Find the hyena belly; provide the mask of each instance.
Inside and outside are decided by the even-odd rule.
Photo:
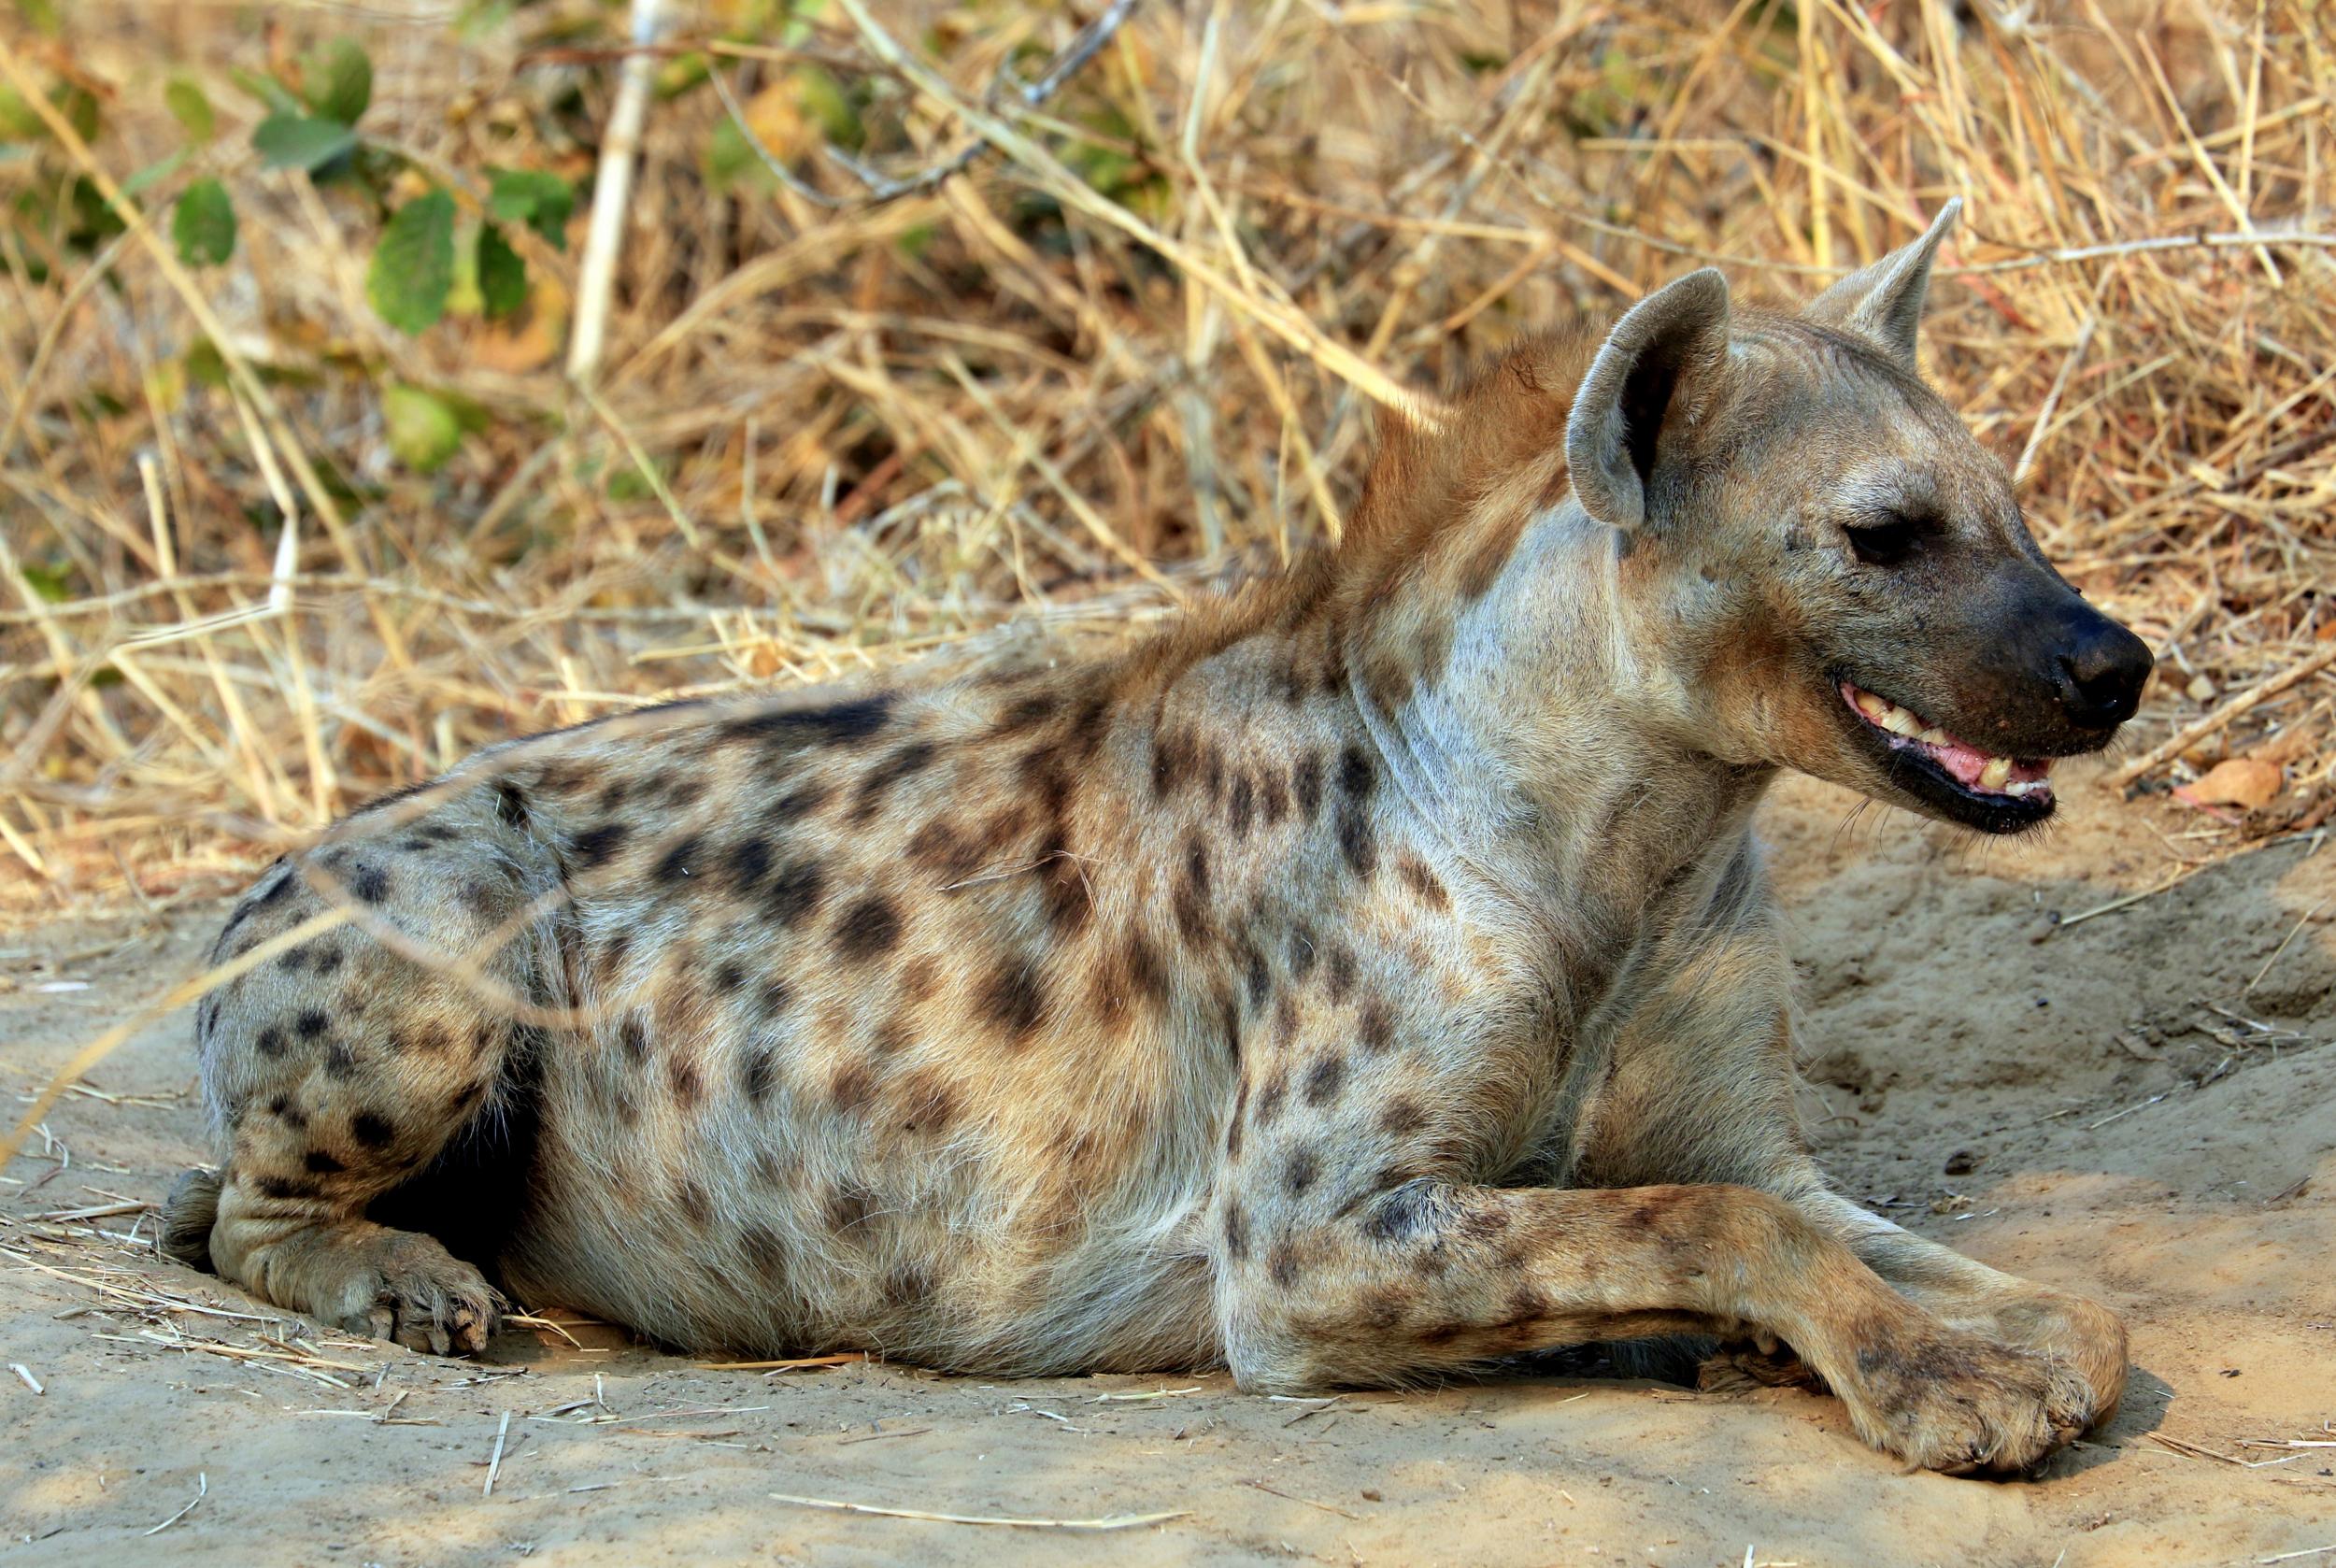
[[[846,705],[778,724],[715,710],[668,741],[585,744],[523,780],[538,840],[561,860],[574,900],[564,924],[565,989],[581,1024],[554,1040],[535,1088],[542,1115],[526,1213],[505,1250],[505,1276],[525,1298],[567,1301],[695,1348],[877,1348],[932,1364],[1019,1370],[1205,1361],[1212,1335],[1203,1249],[1193,1241],[1232,1068],[1214,1044],[1194,1071],[1190,1010],[1150,946],[1139,888],[1086,874],[1069,846],[1093,834],[1070,770],[1099,771],[1104,736],[1083,748],[1052,701],[1004,710],[949,694]]]

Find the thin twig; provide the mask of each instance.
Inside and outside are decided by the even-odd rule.
[[[964,1515],[859,1504],[835,1500],[775,1493],[770,1495],[774,1501],[855,1514],[967,1525],[1081,1532],[1115,1532],[1189,1517],[1189,1509],[1087,1518],[1063,1518]]]

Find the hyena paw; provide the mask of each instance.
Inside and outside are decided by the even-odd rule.
[[[453,1257],[431,1236],[390,1231],[348,1255],[345,1274],[318,1300],[316,1313],[346,1330],[438,1355],[475,1355],[483,1349],[494,1330],[505,1303],[476,1267]]]
[[[1945,1473],[2016,1475],[2030,1472],[2084,1433],[2095,1415],[2095,1391],[2084,1374],[2068,1360],[2000,1346],[1961,1332],[1941,1331],[1909,1343],[1869,1346],[1858,1354],[1858,1389],[1845,1391],[1853,1415],[1867,1440],[1918,1467]]]
[[[2129,1371],[2128,1333],[2120,1319],[2108,1309],[2084,1298],[2052,1290],[2040,1290],[1997,1307],[1983,1333],[2000,1342],[2072,1365],[2090,1390],[2085,1423],[2087,1429],[2105,1420],[2117,1410]]]

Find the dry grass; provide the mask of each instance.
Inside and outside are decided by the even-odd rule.
[[[912,655],[1021,618],[1125,623],[1163,613],[1211,575],[1272,562],[1338,528],[1367,448],[1369,404],[1428,387],[1516,332],[1617,305],[1706,258],[1759,294],[1795,294],[1909,236],[1949,193],[1972,198],[1928,334],[1937,379],[2025,481],[2035,531],[2076,583],[2135,622],[2166,656],[2136,751],[2331,646],[2336,446],[2329,12],[2308,4],[1724,4],[1149,3],[1042,108],[988,91],[1008,61],[1044,59],[1090,14],[1029,5],[830,7],[793,47],[728,46],[712,55],[733,99],[806,186],[708,187],[704,154],[728,112],[714,91],[652,98],[596,388],[580,393],[561,371],[577,251],[531,253],[545,287],[518,328],[461,320],[412,340],[371,314],[362,275],[379,220],[371,205],[258,167],[229,77],[341,34],[363,38],[379,72],[368,128],[473,198],[489,164],[553,169],[585,183],[618,76],[615,13],[585,0],[550,0],[461,33],[449,5],[77,4],[56,39],[0,21],[9,74],[78,79],[107,101],[86,172],[121,181],[178,145],[159,88],[188,69],[229,115],[229,133],[144,200],[207,169],[227,179],[243,219],[234,264],[191,278],[135,234],[34,276],[12,251],[0,276],[0,917],[211,895],[365,795],[431,775],[481,743],[679,693],[818,676]],[[2307,817],[2329,793],[2336,674],[2325,663],[2167,760],[2175,771],[2269,745],[2288,768],[2278,820]],[[868,159],[898,174],[987,140],[970,173],[882,202],[815,151],[782,72],[806,58],[867,89]],[[401,380],[460,393],[487,416],[448,468],[420,478],[387,455],[378,396]],[[745,13],[712,0],[677,18],[663,78]],[[0,165],[1,194],[80,156],[55,147]],[[206,336],[230,366],[218,385],[188,371]]]

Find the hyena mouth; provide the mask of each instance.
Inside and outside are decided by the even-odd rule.
[[[2053,803],[2048,759],[2019,759],[1991,755],[1887,699],[1843,680],[1838,685],[1843,698],[1890,751],[1925,763],[1969,802],[2000,808],[2020,806],[2049,808]]]

